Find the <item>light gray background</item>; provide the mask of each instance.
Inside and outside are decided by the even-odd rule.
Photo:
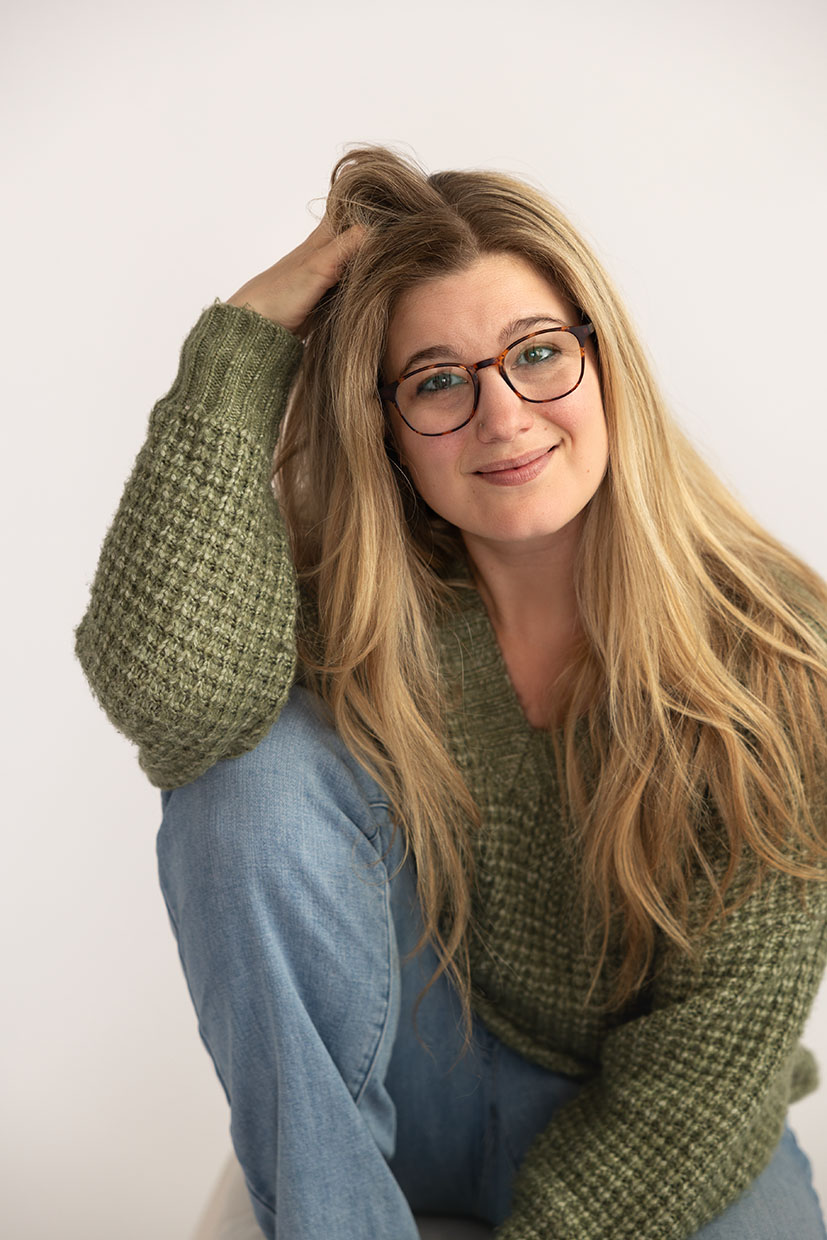
[[[825,346],[825,61],[827,18],[823,0],[542,3],[315,3],[169,1],[41,3],[4,6],[2,76],[5,108],[2,339],[4,349],[5,741],[4,947],[2,1233],[18,1240],[180,1240],[188,1235],[228,1147],[226,1105],[196,1027],[156,879],[154,847],[160,800],[137,766],[133,747],[107,723],[72,656],[72,629],[83,613],[99,549],[145,431],[150,408],[173,380],[181,342],[205,305],[232,292],[307,234],[332,165],[348,142],[403,143],[429,167],[480,166],[510,171],[543,185],[578,224],[621,286],[675,413],[758,517],[824,574]],[[823,1092],[792,1108],[791,1121],[814,1162],[822,1199],[827,1200]],[[827,1005],[824,988],[804,1038],[827,1066]]]

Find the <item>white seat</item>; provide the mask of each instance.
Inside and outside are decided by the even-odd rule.
[[[231,1151],[219,1176],[192,1240],[262,1240],[262,1233],[257,1224],[239,1163]],[[491,1235],[491,1229],[475,1221],[462,1219],[428,1217],[417,1219],[422,1240],[484,1240]]]

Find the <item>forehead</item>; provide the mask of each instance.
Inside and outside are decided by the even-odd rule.
[[[501,337],[510,323],[533,316],[552,318],[567,324],[577,321],[574,307],[550,281],[519,255],[497,253],[483,256],[466,269],[419,283],[401,295],[392,314],[388,333],[385,363],[389,373],[397,373],[411,354],[436,346],[444,346],[469,361],[496,351],[509,342]]]

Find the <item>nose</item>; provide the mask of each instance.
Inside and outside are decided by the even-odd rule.
[[[478,406],[474,420],[477,435],[481,442],[510,441],[531,428],[534,418],[532,405],[524,401],[511,389],[494,365],[478,372],[480,390]]]

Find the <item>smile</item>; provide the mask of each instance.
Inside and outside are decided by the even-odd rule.
[[[533,480],[545,469],[551,456],[558,445],[554,445],[549,449],[545,449],[540,452],[529,453],[515,459],[498,462],[476,471],[476,475],[492,485],[505,486],[516,486]]]

